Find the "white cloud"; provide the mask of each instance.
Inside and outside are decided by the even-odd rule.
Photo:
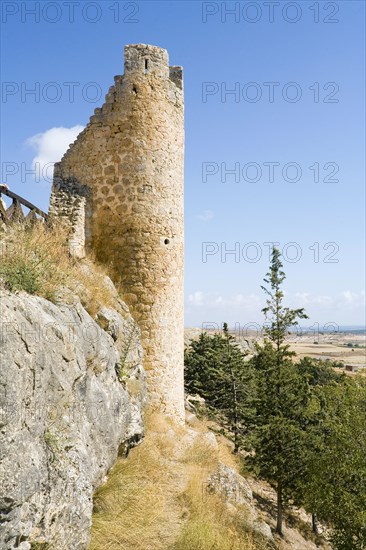
[[[336,299],[333,297],[325,295],[312,295],[306,292],[298,292],[294,294],[293,303],[294,301],[294,307],[304,307],[310,305],[334,306]],[[289,296],[290,300],[291,298],[290,294]]]
[[[333,296],[312,294],[305,292],[298,292],[294,294],[287,293],[286,305],[290,307],[307,307],[312,309],[322,307],[323,311],[331,309],[339,311],[348,306],[353,309],[361,307],[365,304],[365,291],[355,292],[347,290]],[[217,306],[229,308],[241,307],[245,310],[256,310],[260,311],[264,304],[265,297],[256,293],[244,294],[240,293],[223,296],[222,294],[214,293],[207,293],[200,291],[196,291],[188,295],[188,304],[196,306],[203,306],[212,307]]]
[[[314,295],[304,292],[295,293],[293,301],[296,306],[314,306],[319,305],[335,309],[346,306],[359,307],[364,306],[365,302],[365,294],[364,290],[359,293],[348,290],[346,290],[334,296],[322,295]]]
[[[306,292],[296,292],[294,298],[297,304],[301,302],[304,306],[310,302],[310,294]]]
[[[188,300],[190,304],[197,306],[203,305],[203,294],[201,291],[197,291],[192,294],[189,295]]]
[[[341,298],[346,305],[364,306],[365,304],[365,292],[363,291],[359,293],[353,292],[349,290],[348,290],[341,292]]]
[[[43,132],[30,137],[26,140],[26,144],[30,146],[36,151],[36,155],[32,161],[32,169],[36,171],[35,176],[36,181],[45,180],[52,181],[53,173],[53,164],[61,159],[70,144],[74,142],[77,136],[84,128],[81,124],[70,128],[60,127],[54,127]]]
[[[210,210],[204,210],[201,214],[197,215],[197,219],[201,220],[202,221],[208,221],[214,218],[214,212]]]
[[[255,322],[262,324],[264,320],[261,311],[265,302],[265,296],[258,293],[232,293],[224,294],[217,292],[205,292],[200,290],[192,293],[188,296],[186,313],[192,325],[200,324],[203,318],[219,321],[223,319],[232,324],[239,322]],[[334,295],[314,294],[306,292],[288,293],[285,300],[285,305],[293,308],[304,307],[306,312],[310,319],[301,323],[304,327],[315,322],[324,323],[332,321],[342,325],[363,323],[365,303],[365,291],[358,292],[349,290],[345,290]]]
[[[331,297],[326,295],[319,295],[314,297],[314,303],[317,304],[327,306],[333,306],[334,304],[334,298]]]
[[[229,299],[228,304],[229,305],[237,306],[241,306],[250,309],[256,308],[260,309],[263,305],[263,297],[260,296],[253,293],[245,295],[241,294],[236,294],[233,298]]]
[[[263,308],[261,297],[253,293],[248,295],[240,294],[233,295],[226,297],[206,294],[201,291],[196,291],[188,296],[188,304],[196,306],[205,306],[210,307],[215,306],[234,307],[242,307],[250,310]]]

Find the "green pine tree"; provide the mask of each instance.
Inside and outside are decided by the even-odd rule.
[[[317,502],[313,491],[309,490],[312,471],[313,463],[322,452],[324,445],[324,424],[327,413],[326,400],[321,397],[322,393],[321,388],[341,382],[345,377],[344,373],[339,374],[333,369],[338,363],[327,360],[319,360],[308,357],[304,357],[295,365],[300,375],[307,378],[311,390],[309,399],[307,409],[304,413],[304,426],[306,430],[306,447],[302,456],[302,466],[303,476],[297,477],[295,490],[292,495],[293,500],[297,505],[305,507],[312,514],[312,529],[314,534],[318,534],[318,515],[317,511],[319,506]]]
[[[205,399],[207,407],[226,431],[227,435],[233,439],[235,453],[238,452],[243,443],[243,438],[253,417],[253,396],[254,390],[253,371],[244,354],[239,348],[233,336],[229,334],[227,324],[224,323],[223,335],[217,334],[210,336],[205,333],[201,334],[198,340],[192,342],[185,354],[185,383],[186,391],[190,393],[197,393]]]
[[[335,550],[365,550],[366,546],[366,384],[364,378],[352,379],[343,375],[338,381],[324,385],[319,385],[315,390],[314,398],[317,400],[316,415],[318,422],[314,424],[311,434],[313,445],[308,450],[307,475],[302,496],[305,507],[310,510],[316,510],[317,516],[331,528],[331,542]]]
[[[283,305],[283,296],[282,285],[285,278],[278,249],[273,248],[270,269],[264,280],[268,287],[262,286],[267,296],[266,307],[262,310],[268,324],[264,327],[265,339],[263,346],[257,346],[257,352],[252,361],[256,371],[257,389],[256,416],[251,435],[251,444],[254,452],[250,460],[257,473],[266,480],[275,488],[277,496],[277,532],[282,536],[283,505],[291,495],[299,477],[304,475],[302,457],[306,447],[306,436],[304,415],[309,399],[309,385],[306,377],[302,377],[291,360],[292,353],[286,343],[290,328],[299,323],[298,319],[307,318],[303,309],[291,309]]]

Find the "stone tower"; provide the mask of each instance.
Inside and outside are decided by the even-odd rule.
[[[55,167],[50,209],[50,215],[61,217],[70,226],[70,245],[75,255],[80,257],[92,250],[98,260],[109,265],[112,277],[122,288],[123,296],[141,330],[150,395],[152,405],[179,420],[184,419],[183,353],[184,331],[183,304],[184,232],[183,218],[184,154],[184,105],[181,67],[169,67],[167,51],[159,47],[140,44],[125,46],[124,76],[115,76],[115,84],[110,88],[103,106],[95,111],[88,124]]]

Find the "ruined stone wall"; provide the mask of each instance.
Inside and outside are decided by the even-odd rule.
[[[184,322],[183,315],[183,264],[184,260],[183,209],[184,111],[181,67],[169,67],[167,51],[163,49],[142,44],[125,46],[124,76],[115,76],[115,84],[110,88],[102,109],[96,109],[87,126],[55,167],[54,183],[51,198],[50,215],[62,217],[72,228],[71,244],[76,255],[82,256],[85,250],[94,252],[98,260],[110,266],[112,276],[123,290],[123,296],[141,329],[151,402],[163,411],[183,420],[184,412],[183,357]]]

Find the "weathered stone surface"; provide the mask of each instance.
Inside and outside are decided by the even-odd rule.
[[[93,251],[98,260],[110,266],[113,280],[121,283],[125,300],[140,328],[145,354],[144,365],[146,369],[151,403],[157,408],[179,420],[184,421],[183,356],[184,337],[183,298],[184,228],[183,224],[184,144],[184,104],[181,67],[169,67],[168,52],[158,47],[142,44],[125,46],[124,75],[116,77],[103,106],[95,111],[88,124],[55,167],[49,215],[57,218],[57,223],[64,221],[70,230],[70,245],[75,256],[83,256],[86,251]]]
[[[204,409],[206,404],[205,399],[200,396],[197,394],[193,395],[187,394],[185,396],[185,409],[191,413],[197,413],[200,409]],[[186,414],[187,416],[187,411]]]
[[[143,432],[141,412],[146,395],[144,372],[141,365],[141,348],[138,337],[129,344],[125,339],[132,321],[126,311],[124,317],[112,309],[99,313],[107,324],[105,331],[93,320],[77,300],[71,305],[55,305],[44,299],[22,293],[15,295],[0,290],[1,323],[0,390],[0,522],[0,548],[6,550],[16,548],[29,549],[31,542],[48,543],[47,548],[62,550],[82,550],[88,547],[93,492],[100,485],[119,454],[141,437]],[[122,380],[118,381],[117,372],[123,372]],[[135,390],[129,394],[129,384],[133,384]]]
[[[248,481],[234,470],[223,463],[219,463],[218,470],[208,478],[208,489],[222,495],[225,499],[229,506],[236,507],[245,507],[245,516],[249,526],[255,531],[265,537],[272,540],[273,537],[270,526],[260,518],[254,504],[252,490]]]
[[[250,502],[253,498],[253,494],[249,484],[246,480],[231,468],[220,462],[218,471],[209,477],[208,487],[224,496],[226,500],[236,505],[241,505]]]

